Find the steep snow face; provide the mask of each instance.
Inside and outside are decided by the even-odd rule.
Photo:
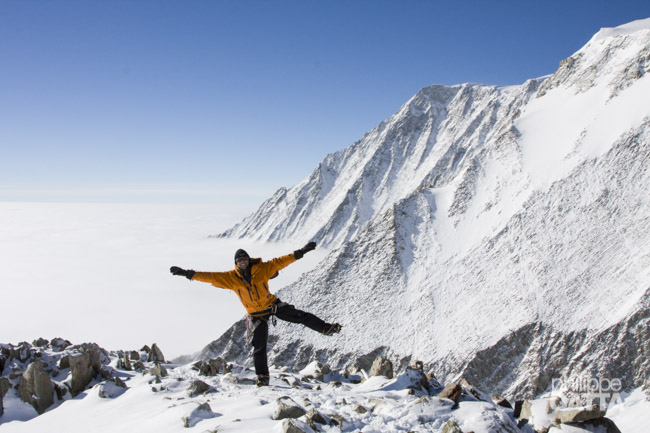
[[[650,97],[650,20],[600,33],[544,81],[532,80],[523,85],[506,88],[471,85],[425,88],[393,115],[352,147],[328,157],[310,177],[291,190],[282,192],[226,235],[274,240],[279,238],[314,239],[334,249],[316,269],[279,293],[283,300],[343,324],[344,334],[333,341],[294,325],[281,324],[273,331],[271,359],[278,363],[304,364],[313,359],[336,364],[365,366],[375,353],[389,355],[402,367],[412,359],[422,359],[443,381],[461,373],[487,389],[511,395],[536,395],[550,385],[551,378],[588,374],[623,377],[627,388],[642,386],[650,368],[647,330],[650,325]],[[238,323],[226,336],[206,348],[202,356],[223,355],[245,361],[247,348],[242,342],[242,326]]]
[[[289,190],[281,189],[252,215],[221,236],[232,237],[247,237],[259,240],[291,240],[299,243],[314,239],[322,246],[337,247],[355,237],[372,218],[380,215],[399,201],[429,185],[445,184],[472,165],[472,160],[488,141],[493,141],[504,134],[517,111],[534,93],[539,83],[532,81],[523,86],[504,88],[468,85],[450,87],[434,86],[421,90],[394,115],[349,148],[328,156],[307,179]]]

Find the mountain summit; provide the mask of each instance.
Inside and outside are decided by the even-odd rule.
[[[481,388],[513,397],[535,396],[549,388],[553,379],[569,380],[581,376],[621,379],[626,390],[645,385],[650,369],[650,170],[650,18],[597,33],[583,48],[562,62],[554,74],[516,86],[502,87],[469,84],[425,87],[389,118],[348,148],[327,156],[307,179],[290,189],[281,189],[250,216],[220,236],[272,241],[316,242],[333,250],[317,268],[278,293],[281,300],[319,311],[344,324],[345,334],[332,342],[280,323],[270,340],[270,361],[302,367],[314,360],[336,366],[365,368],[379,354],[390,358],[401,368],[419,359],[442,380],[463,376]],[[243,362],[247,359],[243,322],[238,322],[223,336],[203,350],[202,358],[218,356]]]

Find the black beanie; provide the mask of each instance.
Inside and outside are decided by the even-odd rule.
[[[238,258],[244,257],[250,259],[250,257],[248,253],[244,250],[242,249],[238,249],[235,254],[234,260],[235,258],[235,263],[236,263]]]

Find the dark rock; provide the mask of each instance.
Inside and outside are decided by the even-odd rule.
[[[275,420],[280,420],[288,418],[298,418],[306,414],[306,411],[293,400],[289,397],[282,397],[275,401],[275,408],[274,413],[272,418]]]
[[[306,423],[296,419],[284,419],[282,426],[282,433],[313,433],[313,428]]]
[[[463,433],[456,421],[450,420],[443,426],[442,433]]]
[[[51,348],[55,350],[56,352],[60,352],[73,344],[69,341],[61,338],[56,337],[58,338],[51,339],[53,340],[49,343]]]
[[[556,410],[554,414],[554,422],[562,424],[582,422],[605,417],[605,411],[601,410],[599,406],[595,406],[593,407],[565,408]]]
[[[205,402],[196,408],[188,415],[182,418],[183,424],[185,428],[189,428],[193,427],[201,421],[219,416],[213,412],[209,404],[210,403]]]
[[[387,359],[382,357],[376,358],[371,367],[369,374],[369,376],[384,376],[390,379],[394,378],[393,366],[391,361]]]
[[[79,354],[72,355],[69,359],[72,379],[71,380],[71,393],[73,397],[84,391],[86,387],[97,375],[101,374],[102,368],[99,348],[95,345],[91,345],[86,348],[80,348]]]
[[[69,355],[65,355],[60,358],[58,364],[58,368],[62,370],[70,368],[70,357]]]
[[[316,430],[317,428],[315,424],[320,424],[325,425],[328,423],[325,419],[314,407],[310,408],[306,415],[306,419],[308,424],[311,428]]]
[[[0,416],[2,416],[4,412],[3,401],[3,399],[5,395],[11,387],[11,383],[8,379],[4,377],[0,377]]]
[[[49,343],[48,339],[40,338],[38,339],[33,341],[32,344],[33,346],[38,347],[44,347],[48,345]]]
[[[449,383],[438,395],[439,398],[445,398],[455,401],[453,402],[458,402],[459,399],[462,393],[462,388],[460,384],[456,383]]]
[[[151,374],[158,377],[165,377],[169,374],[168,373],[167,371],[162,364],[156,363],[151,369]]]
[[[188,389],[188,394],[192,397],[196,397],[194,396],[200,395],[206,392],[210,389],[210,386],[204,382],[200,380],[194,380]]]
[[[508,400],[503,397],[497,396],[492,396],[492,401],[497,405],[505,408],[512,409],[512,405],[508,402]]]
[[[151,362],[159,362],[164,363],[166,362],[163,354],[159,347],[158,347],[156,343],[154,343],[151,349],[148,353],[148,361]]]
[[[24,401],[32,405],[36,410],[40,414],[44,413],[47,408],[51,406],[54,402],[53,384],[48,373],[44,369],[43,361],[38,360],[31,362],[22,377],[18,389],[20,398]]]

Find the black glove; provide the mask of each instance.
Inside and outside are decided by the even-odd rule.
[[[191,280],[195,273],[195,271],[193,270],[185,270],[179,267],[173,266],[170,269],[170,271],[173,275],[184,276],[188,279]]]
[[[302,248],[298,250],[294,251],[294,255],[297,260],[302,258],[306,253],[311,251],[315,249],[316,247],[316,243],[314,242],[310,242]]]

